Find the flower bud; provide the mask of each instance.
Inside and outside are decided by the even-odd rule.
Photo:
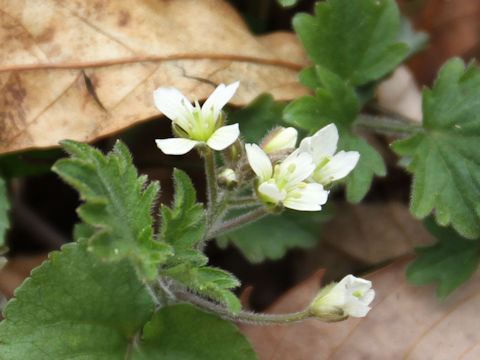
[[[270,153],[270,152],[295,148],[296,143],[298,134],[296,129],[292,127],[285,128],[283,127],[278,127],[269,132],[262,142],[261,147],[266,153]]]
[[[228,189],[233,189],[238,183],[238,179],[236,174],[234,170],[230,168],[225,168],[218,174],[218,178],[217,180],[219,185]]]
[[[375,297],[375,291],[371,288],[372,282],[352,275],[347,275],[338,283],[332,283],[321,290],[310,305],[310,312],[315,316],[322,320],[330,322],[343,320],[349,316],[358,317],[365,317],[371,308],[369,305]]]
[[[243,155],[243,145],[241,140],[237,139],[232,145],[223,150],[223,155],[226,162],[232,165],[236,164],[242,157]]]

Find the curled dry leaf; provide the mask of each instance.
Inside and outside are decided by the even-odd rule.
[[[368,359],[373,360],[396,359],[421,360],[426,359],[447,360],[456,359],[471,360],[480,358],[480,335],[478,331],[478,320],[480,309],[480,270],[475,274],[472,279],[458,289],[445,302],[440,303],[435,300],[433,286],[416,287],[405,283],[405,268],[410,260],[406,259],[394,263],[365,277],[373,282],[376,295],[372,308],[367,317],[360,319],[351,318],[339,323],[324,323],[314,319],[285,326],[265,326],[241,325],[242,331],[252,342],[261,360],[301,360],[305,359],[316,360],[324,359],[335,360],[347,359],[352,360]],[[307,306],[318,289],[321,278],[321,272],[313,276],[290,291],[276,302],[268,311],[274,313],[298,311]]]
[[[152,95],[155,88],[162,86],[175,86],[183,92],[201,100],[206,98],[217,84],[240,80],[241,86],[231,103],[238,105],[244,105],[263,92],[271,92],[277,100],[288,100],[307,93],[306,89],[297,83],[297,72],[306,65],[306,57],[294,34],[280,33],[257,37],[251,34],[241,18],[230,5],[220,0],[189,1],[143,0],[132,2],[125,0],[110,1],[88,0],[79,2],[52,0],[0,0],[0,90],[0,154],[28,148],[53,146],[65,138],[88,141],[107,135],[159,114],[153,104]]]

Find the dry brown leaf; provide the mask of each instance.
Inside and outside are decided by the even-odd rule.
[[[440,303],[435,300],[433,286],[417,287],[407,284],[404,273],[409,260],[401,260],[366,277],[373,281],[376,294],[372,309],[365,319],[350,318],[343,322],[332,324],[324,323],[317,320],[310,320],[299,323],[277,326],[241,325],[242,331],[252,342],[261,360],[324,360],[358,360],[362,359],[377,360],[394,360],[401,359],[416,360],[433,359],[438,360],[467,359],[472,360],[480,358],[480,334],[479,330],[480,304],[480,272],[458,289],[445,302]],[[290,291],[268,310],[273,313],[282,313],[298,311],[307,306],[318,289],[322,273],[318,273]]]
[[[270,92],[278,100],[288,100],[307,93],[306,89],[297,82],[297,72],[307,64],[306,55],[292,33],[280,33],[257,37],[251,34],[241,18],[229,4],[220,0],[204,0],[200,1],[176,0],[102,1],[98,0],[74,1],[48,0],[0,0],[0,90],[0,154],[28,148],[53,146],[65,138],[88,141],[107,135],[159,114],[153,104],[152,93],[159,86],[175,86],[183,92],[201,100],[208,96],[216,84],[240,80],[241,86],[231,103],[238,105],[244,105],[263,92]]]
[[[426,51],[415,57],[411,63],[414,73],[421,84],[431,84],[436,75],[439,68],[442,65],[450,58],[456,56],[460,56],[468,61],[480,55],[480,28],[479,24],[480,10],[480,0],[431,0],[423,2],[426,6],[420,13],[415,21],[416,27],[429,33],[430,37],[429,45]],[[404,0],[403,3],[409,3]]]

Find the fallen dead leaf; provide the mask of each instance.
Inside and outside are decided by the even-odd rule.
[[[459,56],[468,61],[479,56],[480,52],[480,28],[479,24],[480,10],[480,0],[430,0],[424,2],[425,6],[420,12],[414,20],[415,24],[418,29],[426,31],[430,36],[429,46],[424,52],[414,57],[410,64],[420,84],[431,84],[436,77],[438,69],[450,58],[454,56]]]
[[[376,294],[372,309],[366,318],[359,319],[351,318],[343,322],[330,324],[315,320],[309,320],[299,323],[277,326],[240,325],[242,332],[250,339],[261,360],[319,360],[323,359],[336,360],[346,359],[393,360],[401,359],[416,360],[433,359],[438,360],[467,359],[472,360],[480,358],[480,334],[478,330],[478,321],[480,314],[480,270],[443,303],[435,301],[433,286],[416,287],[405,283],[405,269],[409,260],[405,258],[365,277],[373,281]],[[299,311],[308,305],[318,290],[322,274],[318,273],[291,290],[274,304],[267,312],[280,313]]]
[[[109,1],[89,0],[80,2],[52,0],[0,0],[0,90],[0,154],[29,148],[54,146],[62,139],[67,138],[89,142],[160,114],[153,105],[152,92],[159,86],[175,86],[183,92],[201,100],[206,98],[217,84],[240,80],[241,86],[231,103],[237,105],[244,105],[263,92],[271,92],[276,100],[288,100],[309,92],[297,82],[298,71],[307,65],[307,58],[295,36],[290,33],[279,33],[258,37],[252,35],[241,18],[229,4],[220,0],[191,1],[187,0],[138,0],[134,6],[127,0]]]
[[[336,203],[336,213],[339,214],[323,225],[324,232],[321,240],[316,247],[296,255],[296,265],[294,271],[294,278],[303,279],[315,269],[322,267],[328,269],[326,277],[329,281],[349,272],[355,273],[363,269],[382,264],[412,253],[414,247],[430,245],[435,242],[435,238],[425,230],[421,222],[411,215],[406,205],[397,201],[392,200],[385,202],[378,202],[362,203],[354,205],[343,202]]]

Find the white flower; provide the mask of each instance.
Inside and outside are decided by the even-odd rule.
[[[221,83],[213,92],[201,107],[197,101],[195,101],[195,107],[177,88],[159,88],[154,91],[154,101],[157,108],[166,116],[172,120],[172,127],[174,132],[179,138],[159,139],[156,140],[156,144],[165,154],[176,155],[184,154],[191,150],[196,144],[205,144],[215,150],[223,150],[235,142],[239,135],[239,128],[238,124],[223,126],[224,120],[224,116],[222,109],[232,97],[239,86],[239,81],[226,86]]]
[[[270,132],[265,138],[262,142],[261,146],[264,151],[268,153],[275,151],[291,149],[295,149],[298,134],[296,129],[292,127],[285,128],[283,127],[277,127]]]
[[[369,305],[373,300],[376,292],[371,288],[372,282],[352,275],[347,275],[338,283],[334,283],[321,290],[310,306],[310,311],[316,316],[325,320],[330,321],[340,320],[348,316],[359,317],[365,317],[371,308]]]
[[[334,124],[330,124],[317,131],[313,136],[304,138],[301,142],[298,151],[311,154],[316,167],[311,178],[318,183],[326,185],[334,181],[345,177],[352,171],[358,162],[360,155],[357,151],[341,151],[335,154],[339,137],[337,129]]]
[[[269,158],[263,150],[256,144],[246,144],[245,146],[248,160],[251,167],[259,179],[257,191],[261,199],[266,203],[275,204],[282,203],[285,207],[297,210],[308,211],[314,211],[321,210],[321,205],[325,204],[328,197],[328,193],[321,184],[303,182],[310,177],[315,166],[312,162],[311,154],[303,153],[293,153],[280,163],[273,167]]]

